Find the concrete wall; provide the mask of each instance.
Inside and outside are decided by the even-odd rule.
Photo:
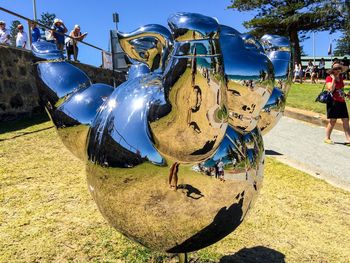
[[[38,95],[33,71],[34,69],[33,64],[37,61],[30,51],[7,46],[0,45],[0,121],[16,119],[42,110],[38,103]],[[90,78],[93,83],[103,83],[113,85],[113,71],[99,68],[84,64],[71,62],[76,66],[83,70]],[[125,80],[125,75],[120,73],[115,73],[117,86]]]

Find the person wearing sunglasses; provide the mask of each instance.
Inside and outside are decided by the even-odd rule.
[[[344,89],[344,84],[342,74],[348,70],[348,67],[344,66],[340,62],[336,61],[333,64],[331,69],[327,73],[330,75],[326,77],[326,87],[328,91],[332,93],[332,99],[327,104],[327,119],[329,119],[326,129],[326,137],[324,142],[328,144],[335,144],[331,139],[331,134],[334,127],[338,118],[342,119],[343,127],[346,139],[345,145],[350,146],[350,138],[349,117],[347,108],[345,100],[346,97],[350,98],[350,92],[347,94],[345,94]]]

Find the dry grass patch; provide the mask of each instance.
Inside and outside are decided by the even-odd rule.
[[[109,226],[102,217],[87,190],[84,164],[70,154],[59,140],[49,121],[20,130],[6,132],[0,135],[0,262],[125,262],[174,261],[169,256],[151,251],[130,241]],[[249,216],[235,232],[216,244],[191,255],[200,262],[266,262],[343,262],[350,262],[350,193],[339,189],[299,171],[271,159],[267,159],[263,189]]]

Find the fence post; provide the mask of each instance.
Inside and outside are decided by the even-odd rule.
[[[29,48],[31,49],[32,41],[31,22],[30,20],[27,20],[28,28],[28,35],[30,46]]]

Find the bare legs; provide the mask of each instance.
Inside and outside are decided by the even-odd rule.
[[[336,119],[330,119],[328,124],[326,128],[326,140],[330,140],[330,137],[333,129],[336,123]]]
[[[342,118],[343,127],[345,135],[348,144],[349,142],[350,144],[350,133],[349,118]],[[336,123],[336,119],[330,119],[328,124],[326,128],[326,140],[330,140],[331,134]]]
[[[179,164],[180,163],[174,162],[170,169],[169,178],[169,187],[174,190],[176,191],[177,190],[178,178],[178,174],[177,176]]]
[[[350,143],[350,131],[349,122],[349,118],[342,118],[343,127],[346,139],[347,139],[347,143]]]

